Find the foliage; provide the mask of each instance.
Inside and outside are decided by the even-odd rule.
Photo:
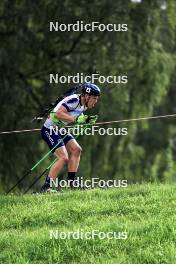
[[[62,84],[54,85],[49,85],[49,73],[56,73],[74,76],[78,71],[89,75],[96,69],[103,75],[128,75],[128,85],[120,84],[114,85],[100,84],[103,94],[98,105],[94,111],[99,114],[99,119],[108,121],[175,112],[175,94],[176,28],[176,2],[172,0],[168,1],[165,11],[161,7],[163,1],[159,0],[153,1],[143,1],[139,4],[121,0],[115,1],[88,2],[84,0],[78,1],[29,1],[25,0],[12,2],[3,0],[0,4],[0,63],[1,87],[0,91],[1,115],[1,131],[26,128],[41,127],[29,122],[41,108],[69,88],[69,85]],[[174,140],[175,135],[174,118],[169,121],[161,121],[122,123],[119,127],[128,127],[128,136],[100,137],[84,137],[79,141],[82,145],[84,150],[80,170],[80,174],[88,178],[97,175],[103,178],[119,178],[124,177],[133,182],[169,179],[173,181],[174,169],[168,171],[168,157],[165,153],[169,153],[169,159],[172,164],[172,168],[176,167]],[[0,145],[1,161],[0,165],[1,189],[6,189],[25,173],[48,149],[43,144],[38,132],[22,134],[1,135]],[[128,32],[49,32],[49,21],[58,21],[62,23],[74,23],[78,20],[83,20],[84,22],[97,21],[104,23],[128,23]],[[48,163],[46,160],[39,168],[35,175],[42,172]],[[33,178],[29,178],[23,185],[28,185]]]

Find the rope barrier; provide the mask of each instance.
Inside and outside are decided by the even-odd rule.
[[[166,115],[162,115],[147,117],[133,118],[129,119],[117,120],[111,121],[99,122],[94,125],[98,125],[96,126],[102,125],[116,123],[128,122],[137,121],[145,120],[158,119],[172,117],[176,117],[176,114],[170,114]],[[4,131],[0,131],[0,135],[4,134],[21,133],[30,132],[39,131],[42,129],[38,128],[40,129],[24,129],[20,130]],[[65,128],[69,127],[73,127],[71,126],[65,126]]]

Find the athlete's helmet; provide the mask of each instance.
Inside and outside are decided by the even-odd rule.
[[[87,82],[83,84],[82,88],[82,92],[83,94],[87,93],[87,94],[96,96],[100,96],[100,94],[101,92],[99,87],[94,84],[90,83],[91,82]]]

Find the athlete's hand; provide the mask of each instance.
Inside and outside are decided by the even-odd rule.
[[[93,115],[95,116],[88,116],[87,123],[92,124],[90,125],[94,125],[96,122],[98,118],[98,115]]]
[[[78,116],[75,121],[76,124],[89,124],[94,125],[96,122],[98,118],[98,115],[91,116],[85,115],[81,114],[83,115]]]
[[[85,115],[81,114],[80,116],[76,117],[75,123],[78,124],[86,124],[89,117],[87,116],[89,115]]]

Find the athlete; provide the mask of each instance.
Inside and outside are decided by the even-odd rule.
[[[51,113],[50,113],[41,130],[42,137],[48,145],[54,154],[58,159],[51,167],[49,173],[41,190],[43,192],[56,192],[50,186],[51,177],[54,180],[57,176],[58,173],[65,164],[67,164],[68,170],[68,175],[67,179],[72,183],[76,178],[76,173],[78,169],[80,160],[81,152],[81,147],[75,139],[71,134],[66,134],[61,133],[62,126],[71,123],[80,125],[88,123],[91,124],[95,124],[98,116],[92,116],[84,115],[83,112],[89,109],[94,107],[97,102],[100,95],[100,88],[94,84],[88,82],[83,85],[82,89],[81,94],[74,94],[66,97],[57,104]],[[54,127],[58,126],[59,130],[57,134],[55,133],[50,133],[50,126]],[[58,191],[60,190],[58,187]]]

